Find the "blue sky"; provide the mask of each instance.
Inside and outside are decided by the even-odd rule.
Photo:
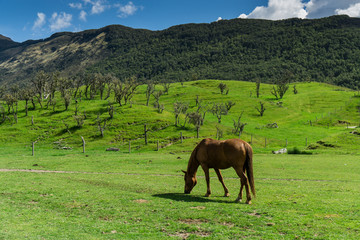
[[[222,19],[245,18],[253,18],[277,20],[294,17],[303,18],[318,18],[338,14],[346,14],[353,17],[360,17],[360,0],[180,0],[84,0],[0,0],[0,34],[19,42],[31,39],[39,39],[49,37],[55,32],[68,31],[75,32],[90,29],[100,28],[112,24],[119,24],[135,28],[141,28],[153,30],[162,30],[174,25],[189,23],[208,23]]]

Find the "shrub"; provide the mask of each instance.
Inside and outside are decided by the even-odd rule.
[[[311,155],[312,153],[313,152],[308,152],[299,150],[297,147],[294,147],[290,149],[286,152],[289,154],[300,154]]]

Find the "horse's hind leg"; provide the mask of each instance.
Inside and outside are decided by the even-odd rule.
[[[218,178],[222,185],[224,189],[225,194],[223,195],[226,197],[230,196],[229,195],[229,192],[227,186],[226,188],[225,184],[223,180],[223,178],[219,169],[215,169],[216,175],[217,173]]]
[[[235,169],[237,173],[240,178],[241,185],[239,194],[237,200],[236,198],[236,202],[240,202],[242,199],[242,194],[243,188],[245,185],[246,194],[246,198],[247,198],[246,202],[247,204],[251,204],[251,195],[249,187],[248,180],[244,172],[241,170],[242,168],[238,169]]]

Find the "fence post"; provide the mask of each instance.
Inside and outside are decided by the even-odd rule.
[[[31,119],[31,124],[34,125],[34,116],[32,116]]]
[[[183,139],[182,132],[180,132],[180,139],[181,143],[183,143]]]
[[[267,139],[265,137],[265,149],[267,145]]]
[[[144,127],[144,131],[145,141],[145,145],[149,144],[148,143],[147,137],[147,133],[148,129],[147,131],[147,126],[145,123]]]
[[[83,144],[83,153],[85,153],[85,143],[86,145],[85,140],[81,135],[81,137]]]
[[[34,156],[34,154],[35,142],[32,142],[32,156]]]
[[[129,140],[129,153],[131,153],[131,140]]]
[[[157,140],[157,151],[159,151],[159,140]]]

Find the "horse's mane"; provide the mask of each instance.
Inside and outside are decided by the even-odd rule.
[[[195,148],[191,154],[190,158],[188,163],[187,170],[188,173],[192,171],[194,171],[195,174],[198,166],[199,166],[199,162],[196,157],[198,149],[200,145],[200,142]]]

